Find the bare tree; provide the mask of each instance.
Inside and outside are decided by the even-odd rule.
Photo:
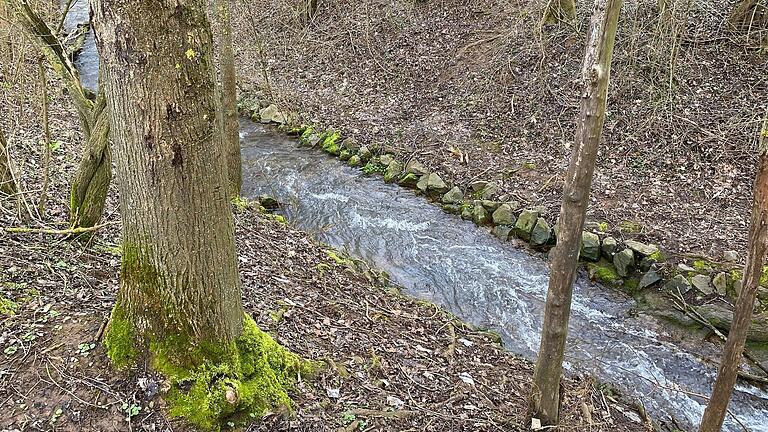
[[[12,195],[16,193],[16,187],[12,171],[8,146],[3,131],[0,129],[0,192],[8,195]]]
[[[765,0],[742,0],[731,13],[729,20],[735,27],[747,28],[764,29],[768,28],[768,2]]]
[[[537,418],[545,425],[557,425],[559,420],[560,394],[560,383],[564,350],[568,328],[573,286],[576,275],[581,238],[599,144],[605,117],[607,92],[611,68],[611,61],[622,0],[597,0],[591,21],[588,41],[582,72],[584,91],[581,97],[580,111],[571,159],[566,178],[560,215],[560,226],[557,244],[552,253],[551,273],[544,317],[541,343],[534,374],[533,385],[530,396],[530,410],[533,417]]]
[[[206,0],[134,0],[129,2],[100,0],[93,5],[96,35],[102,60],[115,155],[123,234],[123,248],[119,291],[104,338],[107,354],[117,368],[146,363],[167,376],[172,385],[168,400],[171,410],[204,429],[218,430],[230,416],[246,418],[264,415],[268,408],[289,403],[284,386],[302,363],[259,330],[252,318],[244,313],[234,238],[233,218],[228,199],[225,153],[214,136],[217,107],[211,28],[206,13]]]
[[[82,87],[78,74],[71,62],[63,45],[50,28],[31,7],[27,0],[6,0],[15,13],[18,22],[32,41],[36,44],[52,67],[59,75],[76,108],[86,140],[81,161],[71,187],[70,198],[70,224],[74,227],[91,227],[96,225],[102,216],[108,188],[112,175],[109,142],[109,123],[104,94],[101,90],[96,95]]]
[[[237,86],[234,50],[232,42],[232,35],[230,15],[230,8],[227,0],[214,0],[213,4],[218,29],[215,46],[218,50],[219,74],[219,81],[218,92],[220,100],[220,109],[217,117],[220,128],[221,144],[225,150],[225,154],[227,162],[228,184],[228,190],[230,197],[239,197],[242,185],[242,163],[240,150],[239,125],[236,96]]]
[[[549,0],[544,13],[543,22],[547,24],[555,24],[563,22],[570,22],[575,19],[576,11],[576,7],[575,0]]]
[[[757,291],[768,251],[768,116],[763,124],[760,136],[758,149],[759,165],[754,184],[754,198],[748,238],[747,260],[744,272],[743,285],[734,308],[734,320],[727,338],[717,376],[709,403],[704,413],[699,432],[715,432],[721,429],[736,380],[744,349],[748,330],[751,322]]]

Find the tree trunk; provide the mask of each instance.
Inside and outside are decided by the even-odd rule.
[[[88,228],[96,225],[101,218],[112,173],[109,143],[109,118],[102,92],[95,96],[81,85],[78,72],[71,62],[63,45],[50,28],[31,8],[27,0],[7,0],[11,8],[15,12],[18,22],[38,47],[61,79],[74,104],[79,116],[86,142],[81,160],[70,191],[70,224],[74,227]]]
[[[728,335],[709,404],[705,410],[699,432],[715,432],[720,430],[726,414],[728,405],[735,383],[752,317],[757,291],[768,251],[768,118],[766,118],[761,133],[759,149],[759,165],[754,185],[754,199],[748,237],[748,252],[742,287],[734,308],[734,320]]]
[[[12,172],[9,152],[3,131],[0,129],[0,192],[8,195],[12,195],[16,193],[16,187]]]
[[[757,30],[768,28],[768,2],[765,0],[742,0],[736,7],[731,14],[729,20],[732,25],[738,28],[749,28]]]
[[[211,28],[206,15],[206,0],[137,0],[129,2],[99,0],[93,5],[97,44],[102,58],[116,164],[123,232],[123,247],[119,291],[104,339],[108,355],[116,367],[127,367],[140,361],[166,375],[172,384],[166,399],[172,415],[180,415],[202,428],[218,430],[224,420],[234,415],[260,416],[275,405],[289,404],[284,386],[301,361],[296,356],[285,351],[258,329],[252,319],[244,315],[235,249],[233,221],[228,199],[225,154],[215,137],[216,107]]]
[[[543,20],[547,24],[556,24],[566,22],[571,22],[575,20],[576,10],[575,0],[549,0],[548,4],[547,4]]]
[[[572,288],[576,275],[581,238],[597,154],[605,116],[607,92],[610,74],[610,65],[622,0],[597,0],[591,21],[589,36],[582,72],[584,91],[582,95],[574,147],[564,189],[560,217],[560,227],[556,246],[552,254],[551,272],[543,325],[541,343],[534,374],[534,380],[530,398],[530,411],[533,416],[541,420],[543,425],[557,425],[559,418],[560,384],[563,356],[567,333],[572,295]]]
[[[221,139],[227,160],[228,190],[230,198],[239,197],[242,184],[242,166],[239,135],[239,126],[236,96],[237,88],[235,61],[232,40],[230,17],[230,8],[227,0],[214,0],[214,6],[216,11],[217,23],[219,28],[217,41],[220,76],[220,89],[219,94],[221,105],[220,123],[221,127]]]

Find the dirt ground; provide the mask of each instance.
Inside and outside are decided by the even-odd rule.
[[[540,29],[537,2],[484,0],[405,1],[364,0],[355,2],[324,0],[309,24],[302,19],[301,2],[237,2],[234,26],[243,89],[261,91],[284,109],[303,113],[305,121],[335,128],[367,144],[393,150],[405,159],[416,158],[461,187],[476,179],[499,181],[503,193],[526,206],[542,206],[553,220],[559,211],[564,172],[569,160],[581,87],[579,80],[589,8],[580,6],[578,22],[573,26]],[[720,259],[725,250],[744,251],[759,128],[768,107],[768,51],[760,46],[768,36],[767,30],[754,29],[748,34],[732,30],[725,21],[735,0],[673,1],[669,15],[659,15],[656,0],[625,1],[617,41],[603,143],[594,180],[588,220],[597,223],[607,222],[614,235],[656,243],[673,253]]]

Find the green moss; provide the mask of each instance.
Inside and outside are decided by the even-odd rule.
[[[4,298],[0,297],[0,315],[7,316],[11,316],[15,315],[18,309],[19,305],[15,302],[9,299]]]
[[[591,263],[587,264],[591,276],[596,280],[611,285],[616,285],[623,279],[618,274],[613,264],[603,259],[596,263]]]
[[[622,221],[618,224],[619,230],[623,233],[637,233],[641,232],[643,228],[642,225],[636,222],[632,221],[624,220],[626,221]]]
[[[278,409],[291,410],[291,403],[287,391],[298,377],[314,375],[319,365],[304,360],[282,347],[267,334],[260,330],[251,317],[246,315],[243,322],[243,334],[235,342],[196,344],[190,353],[189,344],[177,338],[169,338],[163,341],[152,343],[150,348],[154,355],[153,368],[167,376],[172,385],[166,398],[171,416],[184,418],[201,429],[217,431],[225,424],[231,423],[241,425]],[[179,350],[188,352],[183,358],[178,357]],[[191,359],[197,366],[188,366]]]
[[[666,261],[668,259],[667,258],[660,249],[655,252],[647,257],[656,262],[662,263]]]
[[[104,336],[104,344],[108,358],[117,369],[125,369],[133,365],[137,356],[132,324],[125,318],[122,308],[117,304],[112,311],[109,323]]]
[[[338,156],[340,153],[340,148],[338,142],[340,138],[340,134],[337,132],[328,132],[324,137],[322,141],[322,149],[326,152],[330,154]]]
[[[327,256],[334,260],[336,264],[341,265],[347,265],[353,263],[350,259],[342,257],[335,251],[330,249],[326,249],[325,252]]]
[[[371,160],[366,163],[366,164],[362,169],[363,173],[367,175],[370,175],[376,173],[383,173],[386,169],[386,167],[382,165]],[[408,174],[411,175],[413,174]]]
[[[700,271],[706,271],[711,270],[711,266],[710,265],[707,261],[703,260],[695,260],[692,264],[693,268]]]
[[[759,285],[766,286],[768,286],[768,266],[764,266],[762,274],[759,283]]]
[[[609,228],[609,224],[606,222],[602,222],[598,223],[598,230],[601,232],[608,232]]]
[[[309,140],[311,136],[315,133],[315,129],[313,126],[309,126],[304,129],[304,130],[300,136],[300,142],[305,145],[309,145]]]
[[[269,219],[277,222],[284,225],[287,225],[288,223],[287,219],[282,215],[269,213],[264,213],[263,216],[267,219]]]
[[[231,202],[237,212],[242,212],[248,209],[250,205],[250,202],[245,198],[238,196],[231,198]]]

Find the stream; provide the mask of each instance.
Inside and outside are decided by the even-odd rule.
[[[317,235],[318,239],[386,271],[394,283],[403,287],[408,294],[436,303],[470,323],[495,330],[501,334],[505,348],[532,361],[537,353],[549,272],[546,262],[497,239],[472,223],[446,213],[409,190],[385,183],[378,176],[368,177],[319,151],[299,147],[296,139],[284,136],[268,127],[242,119],[243,195],[252,199],[263,193],[273,196],[284,204],[283,211],[294,226]],[[655,420],[671,423],[671,418],[682,428],[693,430],[702,416],[706,400],[698,395],[709,395],[716,373],[716,363],[721,347],[706,342],[681,338],[657,319],[636,313],[634,300],[619,292],[591,283],[582,275],[575,284],[565,367],[572,374],[589,374],[616,387],[626,395],[641,402]],[[739,381],[729,408],[743,426],[728,415],[723,430],[768,432],[768,391]],[[93,37],[89,34],[84,49],[75,62],[84,85],[92,89],[97,85],[98,58]],[[76,0],[65,24],[68,29],[88,20],[87,0]]]

